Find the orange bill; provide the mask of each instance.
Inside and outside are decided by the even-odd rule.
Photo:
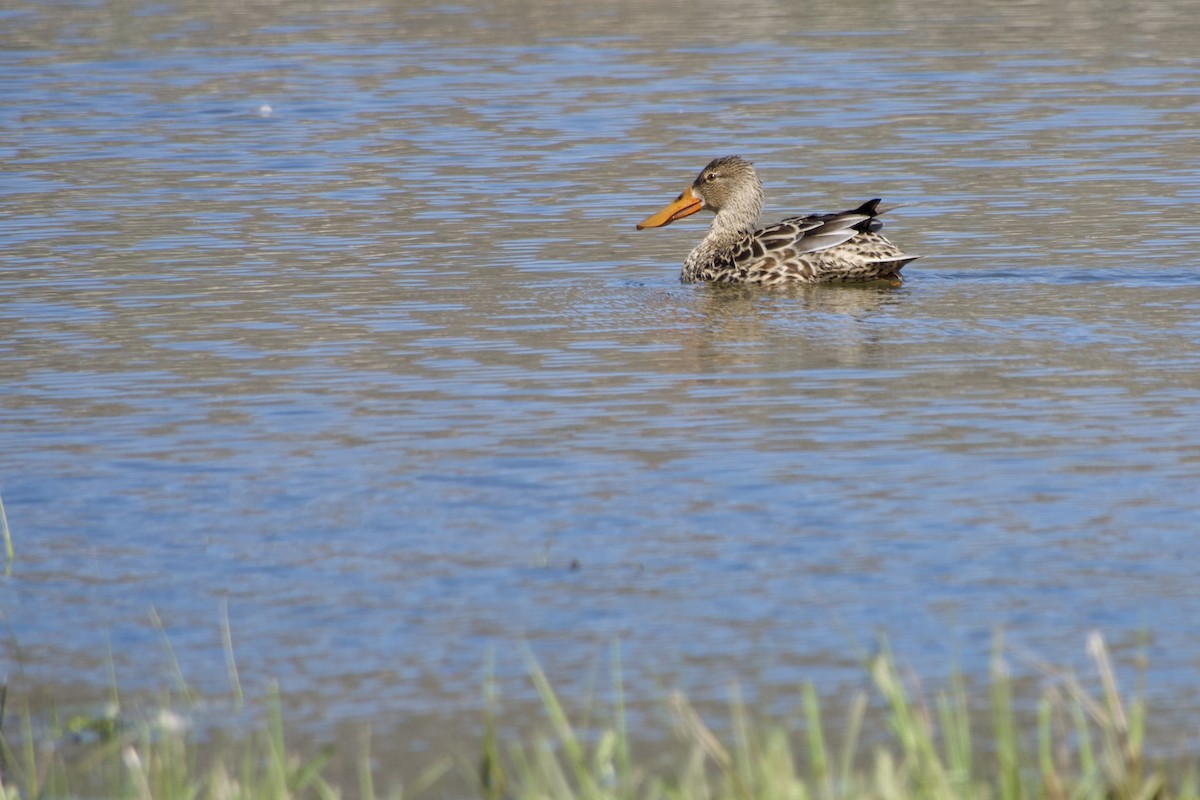
[[[640,223],[635,227],[639,230],[652,227],[661,227],[682,218],[698,212],[703,206],[703,202],[694,192],[692,188],[688,187],[674,201],[658,212],[652,215]]]

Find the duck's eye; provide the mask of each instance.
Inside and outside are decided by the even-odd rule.
[[[715,181],[718,177],[716,173],[706,173],[704,180],[709,183]]]

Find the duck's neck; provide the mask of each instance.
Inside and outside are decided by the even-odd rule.
[[[730,255],[736,243],[741,239],[754,231],[761,211],[761,200],[740,207],[732,206],[720,209],[715,216],[705,237],[689,255],[685,261],[685,274],[695,274],[722,261]]]

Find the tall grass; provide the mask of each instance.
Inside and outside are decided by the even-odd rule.
[[[695,798],[707,800],[855,800],[859,798],[890,800],[985,798],[989,800],[1163,800],[1196,797],[1196,775],[1191,767],[1151,767],[1145,756],[1145,710],[1140,696],[1127,701],[1119,692],[1111,660],[1100,636],[1092,635],[1087,646],[1100,680],[1099,694],[1089,693],[1075,675],[1056,673],[1035,705],[1034,721],[1028,730],[1022,726],[1007,666],[999,647],[991,665],[988,720],[973,719],[965,682],[960,674],[930,700],[912,692],[887,649],[868,664],[876,701],[882,701],[886,731],[871,731],[869,748],[861,739],[870,696],[854,696],[838,731],[829,729],[812,686],[802,694],[802,726],[795,732],[780,724],[751,724],[742,705],[735,703],[727,741],[723,741],[681,695],[671,698],[684,750],[672,768],[658,772],[618,766],[611,754],[628,749],[620,729],[604,732],[589,752],[570,725],[547,681],[536,669],[533,675],[551,719],[554,739],[510,743],[515,779],[510,783],[511,797],[568,800],[613,800]]]
[[[1196,773],[1188,765],[1151,765],[1144,752],[1146,716],[1141,698],[1122,695],[1104,641],[1093,635],[1087,645],[1098,676],[1098,688],[1091,691],[1073,674],[1051,672],[1040,697],[1017,698],[1002,652],[997,648],[983,698],[974,703],[964,677],[956,676],[930,698],[914,688],[886,648],[866,665],[873,689],[846,699],[847,711],[832,723],[811,686],[803,690],[796,724],[756,721],[741,702],[733,702],[730,721],[719,734],[680,693],[666,699],[678,742],[673,759],[638,760],[625,715],[619,663],[614,663],[616,697],[608,725],[577,727],[540,667],[530,659],[530,674],[546,712],[547,732],[505,739],[498,731],[490,686],[487,716],[481,726],[479,770],[462,764],[457,777],[472,776],[473,795],[488,800],[942,800],[1192,800],[1197,797]],[[226,800],[311,797],[324,800],[350,794],[373,800],[377,792],[367,738],[359,742],[359,786],[334,788],[322,776],[330,751],[302,758],[287,749],[277,693],[271,693],[262,729],[248,734],[237,748],[212,754],[168,713],[138,725],[122,724],[115,714],[86,747],[67,747],[55,736],[35,732],[27,714],[16,731],[0,720],[0,799],[106,797],[164,800]],[[465,796],[443,782],[449,760],[435,757],[414,785],[392,788],[388,796]]]

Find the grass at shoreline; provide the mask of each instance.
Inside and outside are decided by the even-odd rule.
[[[874,692],[849,699],[849,713],[834,729],[810,685],[803,694],[800,725],[757,721],[735,703],[727,733],[717,735],[681,694],[668,698],[677,739],[676,757],[664,767],[635,759],[618,686],[610,724],[577,728],[540,668],[531,662],[530,674],[545,707],[549,733],[516,738],[499,736],[492,718],[481,722],[476,764],[458,764],[434,755],[424,775],[407,787],[376,786],[368,743],[355,743],[360,767],[357,785],[333,787],[324,776],[330,750],[301,755],[287,748],[277,697],[267,703],[261,729],[246,734],[235,747],[209,753],[168,709],[140,724],[120,725],[117,715],[89,722],[84,740],[67,725],[37,733],[27,716],[14,718],[11,707],[0,723],[0,800],[91,797],[179,800],[315,797],[477,797],[483,800],[768,800],[957,800],[964,797],[991,800],[1191,800],[1197,796],[1196,772],[1189,764],[1149,764],[1144,751],[1146,717],[1141,699],[1121,696],[1103,640],[1094,635],[1087,644],[1099,678],[1098,689],[1089,693],[1072,674],[1054,675],[1038,698],[1016,698],[1000,649],[994,658],[986,702],[972,702],[962,678],[955,678],[931,697],[915,691],[886,650],[867,664]],[[475,785],[467,795],[447,787],[447,772]],[[1036,713],[1029,722],[1015,712],[1019,701],[1035,701]],[[883,715],[867,715],[868,706],[880,706]],[[981,717],[971,708],[989,707]]]

